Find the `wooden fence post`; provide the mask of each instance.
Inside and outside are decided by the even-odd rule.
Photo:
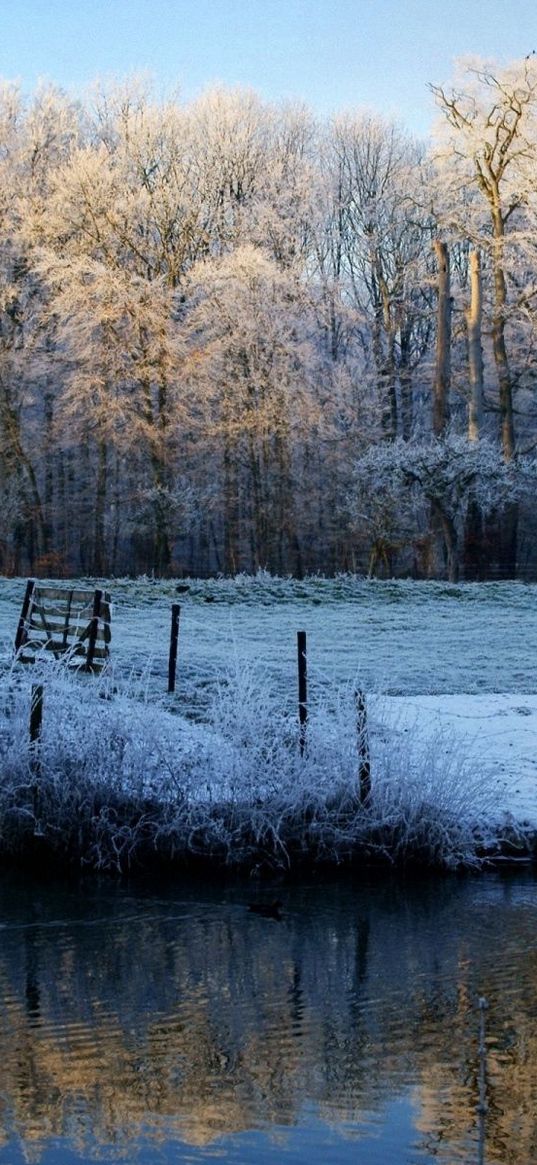
[[[171,629],[169,655],[168,678],[168,693],[170,694],[175,692],[178,643],[180,615],[181,608],[179,604],[175,603],[172,606]]]
[[[85,671],[89,672],[92,670],[100,619],[102,598],[103,598],[103,590],[96,589],[94,595],[92,616],[90,626]]]
[[[29,728],[30,740],[30,766],[33,776],[31,787],[33,814],[37,818],[40,800],[38,780],[41,774],[41,769],[39,753],[39,745],[42,727],[43,707],[43,684],[32,684],[31,689],[30,720]]]
[[[43,685],[39,684],[32,684],[31,689],[30,720],[29,728],[30,742],[30,763],[32,771],[37,778],[40,774],[39,745],[42,727],[43,707]],[[36,811],[38,794],[37,786],[33,784],[33,794],[34,812]]]
[[[26,622],[33,592],[35,587],[35,580],[29,579],[27,583],[24,599],[15,639],[15,653],[23,646],[27,635],[26,626]]]
[[[32,684],[31,691],[30,726],[30,742],[35,747],[39,742],[42,726],[43,704],[43,685],[39,684]]]
[[[300,754],[304,755],[306,740],[307,720],[308,716],[307,711],[307,654],[306,631],[297,631],[298,680],[298,698],[299,720],[299,740]]]
[[[360,802],[366,805],[371,793],[371,774],[367,719],[367,710],[364,692],[359,689],[355,692],[356,714],[356,722],[358,757],[358,781]]]

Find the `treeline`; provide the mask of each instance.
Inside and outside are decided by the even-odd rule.
[[[202,575],[267,569],[279,574],[355,570],[451,577],[532,577],[537,570],[536,532],[533,525],[537,292],[537,66],[532,57],[499,70],[476,61],[446,89],[433,89],[439,109],[439,137],[426,145],[375,114],[348,113],[322,123],[303,107],[266,105],[253,93],[215,89],[191,104],[157,100],[137,82],[97,91],[83,103],[49,87],[26,99],[8,82],[0,92],[0,573],[62,576],[141,573]]]

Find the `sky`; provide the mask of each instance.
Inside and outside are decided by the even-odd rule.
[[[531,0],[255,0],[0,0],[0,76],[19,81],[25,91],[32,92],[39,80],[46,80],[79,94],[96,80],[148,72],[161,94],[177,91],[187,101],[214,83],[252,88],[268,101],[299,100],[324,115],[343,109],[365,107],[396,119],[417,135],[427,135],[436,111],[427,84],[449,82],[455,58],[475,54],[504,63],[537,49],[537,2]]]

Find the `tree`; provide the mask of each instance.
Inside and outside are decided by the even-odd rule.
[[[72,438],[72,422],[85,450],[89,476],[94,480],[94,531],[87,566],[99,574],[103,568],[105,511],[112,503],[117,514],[120,499],[111,483],[117,475],[117,458],[130,453],[130,466],[139,479],[130,488],[131,504],[142,496],[153,503],[149,531],[151,568],[164,573],[170,568],[172,551],[169,518],[171,450],[178,436],[180,411],[176,390],[182,348],[175,318],[178,288],[195,256],[194,231],[195,207],[189,203],[191,153],[185,144],[186,131],[180,110],[150,105],[142,93],[128,91],[110,96],[94,128],[95,141],[74,150],[51,184],[46,216],[33,224],[35,244],[40,248],[39,272],[47,284],[67,376],[61,404],[64,431]],[[137,508],[139,526],[148,506]]]
[[[447,578],[453,582],[458,581],[460,569],[460,532],[469,504],[474,501],[484,515],[503,507],[535,488],[537,478],[537,462],[533,459],[522,459],[517,463],[506,464],[498,447],[485,439],[477,443],[448,432],[440,439],[410,444],[399,440],[391,444],[372,447],[356,464],[354,487],[350,502],[356,515],[371,511],[370,497],[374,509],[378,510],[378,496],[391,502],[388,510],[391,539],[397,526],[393,515],[399,515],[399,529],[414,522],[417,529],[424,504],[434,508],[440,522],[444,540]]]
[[[491,331],[493,355],[498,385],[501,442],[505,459],[509,461],[516,455],[517,442],[514,421],[514,391],[521,378],[521,368],[515,368],[515,345],[533,307],[537,293],[534,258],[535,206],[534,188],[537,159],[537,63],[530,55],[503,68],[480,60],[464,62],[453,87],[431,86],[447,128],[447,160],[451,168],[451,193],[455,182],[467,196],[463,220],[458,227],[486,252],[492,275]],[[518,508],[514,503],[503,517],[497,537],[500,547],[499,561],[502,577],[512,577],[517,571]],[[455,199],[449,218],[456,220],[460,196]]]
[[[503,68],[481,62],[463,65],[463,75],[452,88],[431,87],[448,127],[447,158],[452,167],[453,182],[475,188],[487,211],[487,220],[479,219],[474,224],[468,215],[462,229],[471,234],[476,229],[484,246],[483,233],[488,235],[488,249],[493,277],[492,341],[499,388],[501,438],[505,459],[512,460],[516,448],[513,408],[513,377],[507,344],[507,325],[510,305],[508,287],[510,241],[513,232],[527,230],[527,210],[532,200],[537,159],[536,117],[537,113],[537,65],[532,57]],[[537,289],[534,280],[531,289],[525,291],[523,299],[532,299]]]
[[[80,130],[79,111],[74,103],[53,87],[40,87],[31,102],[25,101],[16,86],[4,84],[0,93],[0,316],[0,484],[12,501],[18,498],[10,543],[14,569],[34,568],[45,562],[52,549],[52,510],[54,386],[48,377],[42,319],[43,289],[34,265],[34,253],[26,226],[31,218],[42,216],[47,206],[51,176],[67,155]]]
[[[215,261],[209,261],[193,269],[187,300],[185,331],[189,352],[186,371],[193,416],[197,416],[196,429],[203,441],[203,459],[209,454],[212,474],[219,474],[223,504],[223,567],[226,572],[262,567],[282,572],[292,555],[295,570],[301,571],[301,548],[296,519],[296,457],[315,408],[311,390],[314,353],[308,333],[307,295],[289,272],[283,271],[262,250],[246,245]]]
[[[262,194],[268,153],[269,125],[268,110],[253,91],[218,87],[203,94],[190,108],[189,119],[196,185],[203,209],[205,254],[214,256],[227,252],[235,246],[254,242],[258,219],[263,200]]]
[[[352,492],[353,467],[372,444],[404,442],[430,465],[436,443],[419,438],[432,430],[440,446],[465,428],[476,446],[492,433],[498,410],[505,464],[534,442],[530,403],[537,364],[537,224],[535,65],[530,60],[501,71],[474,64],[454,91],[437,90],[448,144],[436,161],[399,127],[371,114],[349,113],[322,124],[301,106],[270,105],[251,92],[215,89],[191,103],[155,99],[149,86],[133,80],[99,90],[83,105],[48,87],[27,101],[13,85],[0,89],[0,492],[7,529],[0,544],[0,569],[44,572],[230,571],[266,566],[278,572],[353,569],[366,541],[389,573],[418,538],[418,520],[426,523],[429,574],[458,562],[464,506],[454,510],[443,466],[438,462],[439,490],[403,480],[398,462],[383,496],[363,490],[358,547],[345,500]],[[503,546],[503,574],[515,563],[516,490],[507,504],[499,489],[494,546]],[[466,504],[467,571],[484,509]],[[438,522],[439,561],[432,561],[434,497],[444,508]]]
[[[428,337],[428,310],[423,291],[432,226],[429,214],[421,209],[425,201],[422,183],[425,179],[424,153],[421,147],[394,125],[376,116],[343,116],[334,122],[331,132],[334,171],[337,177],[342,260],[347,279],[348,294],[367,322],[376,377],[383,434],[392,440],[401,432],[407,439],[412,432],[413,418],[412,373],[423,356]]]
[[[57,417],[61,430],[60,443],[77,441],[84,452],[81,469],[85,468],[93,482],[93,528],[89,541],[89,569],[98,576],[110,568],[105,528],[107,509],[125,505],[126,476],[130,481],[131,502],[138,507],[138,523],[142,525],[141,497],[152,502],[152,569],[166,573],[172,560],[168,522],[171,452],[176,440],[181,410],[176,402],[175,379],[182,352],[180,337],[172,323],[169,288],[161,278],[148,282],[119,267],[115,269],[88,258],[61,260],[44,251],[39,268],[47,281],[64,370],[63,390],[57,405]],[[114,459],[129,463],[121,488],[113,472]]]

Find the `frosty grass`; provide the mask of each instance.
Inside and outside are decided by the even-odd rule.
[[[168,856],[188,852],[253,866],[260,860],[284,866],[309,853],[317,860],[342,861],[360,851],[393,859],[416,855],[445,866],[472,865],[502,831],[515,832],[521,822],[537,827],[537,641],[536,586],[520,584],[462,584],[366,581],[349,576],[301,581],[275,579],[262,572],[257,577],[200,581],[107,580],[101,584],[112,592],[112,661],[109,673],[100,679],[71,677],[48,657],[31,669],[11,665],[12,644],[26,580],[0,580],[0,752],[2,837],[6,846],[21,844],[21,832],[71,838],[74,816],[79,819],[83,858],[95,866],[124,865],[152,847]],[[353,693],[358,686],[367,693],[373,786],[372,803],[364,808],[357,798],[358,761]],[[22,793],[32,782],[27,724],[31,682],[45,684],[45,710],[40,755],[41,802]],[[307,753],[299,753],[296,708],[296,631],[308,634],[309,721]],[[171,602],[182,603],[176,695],[166,693]],[[71,585],[96,585],[95,580],[79,580]]]

